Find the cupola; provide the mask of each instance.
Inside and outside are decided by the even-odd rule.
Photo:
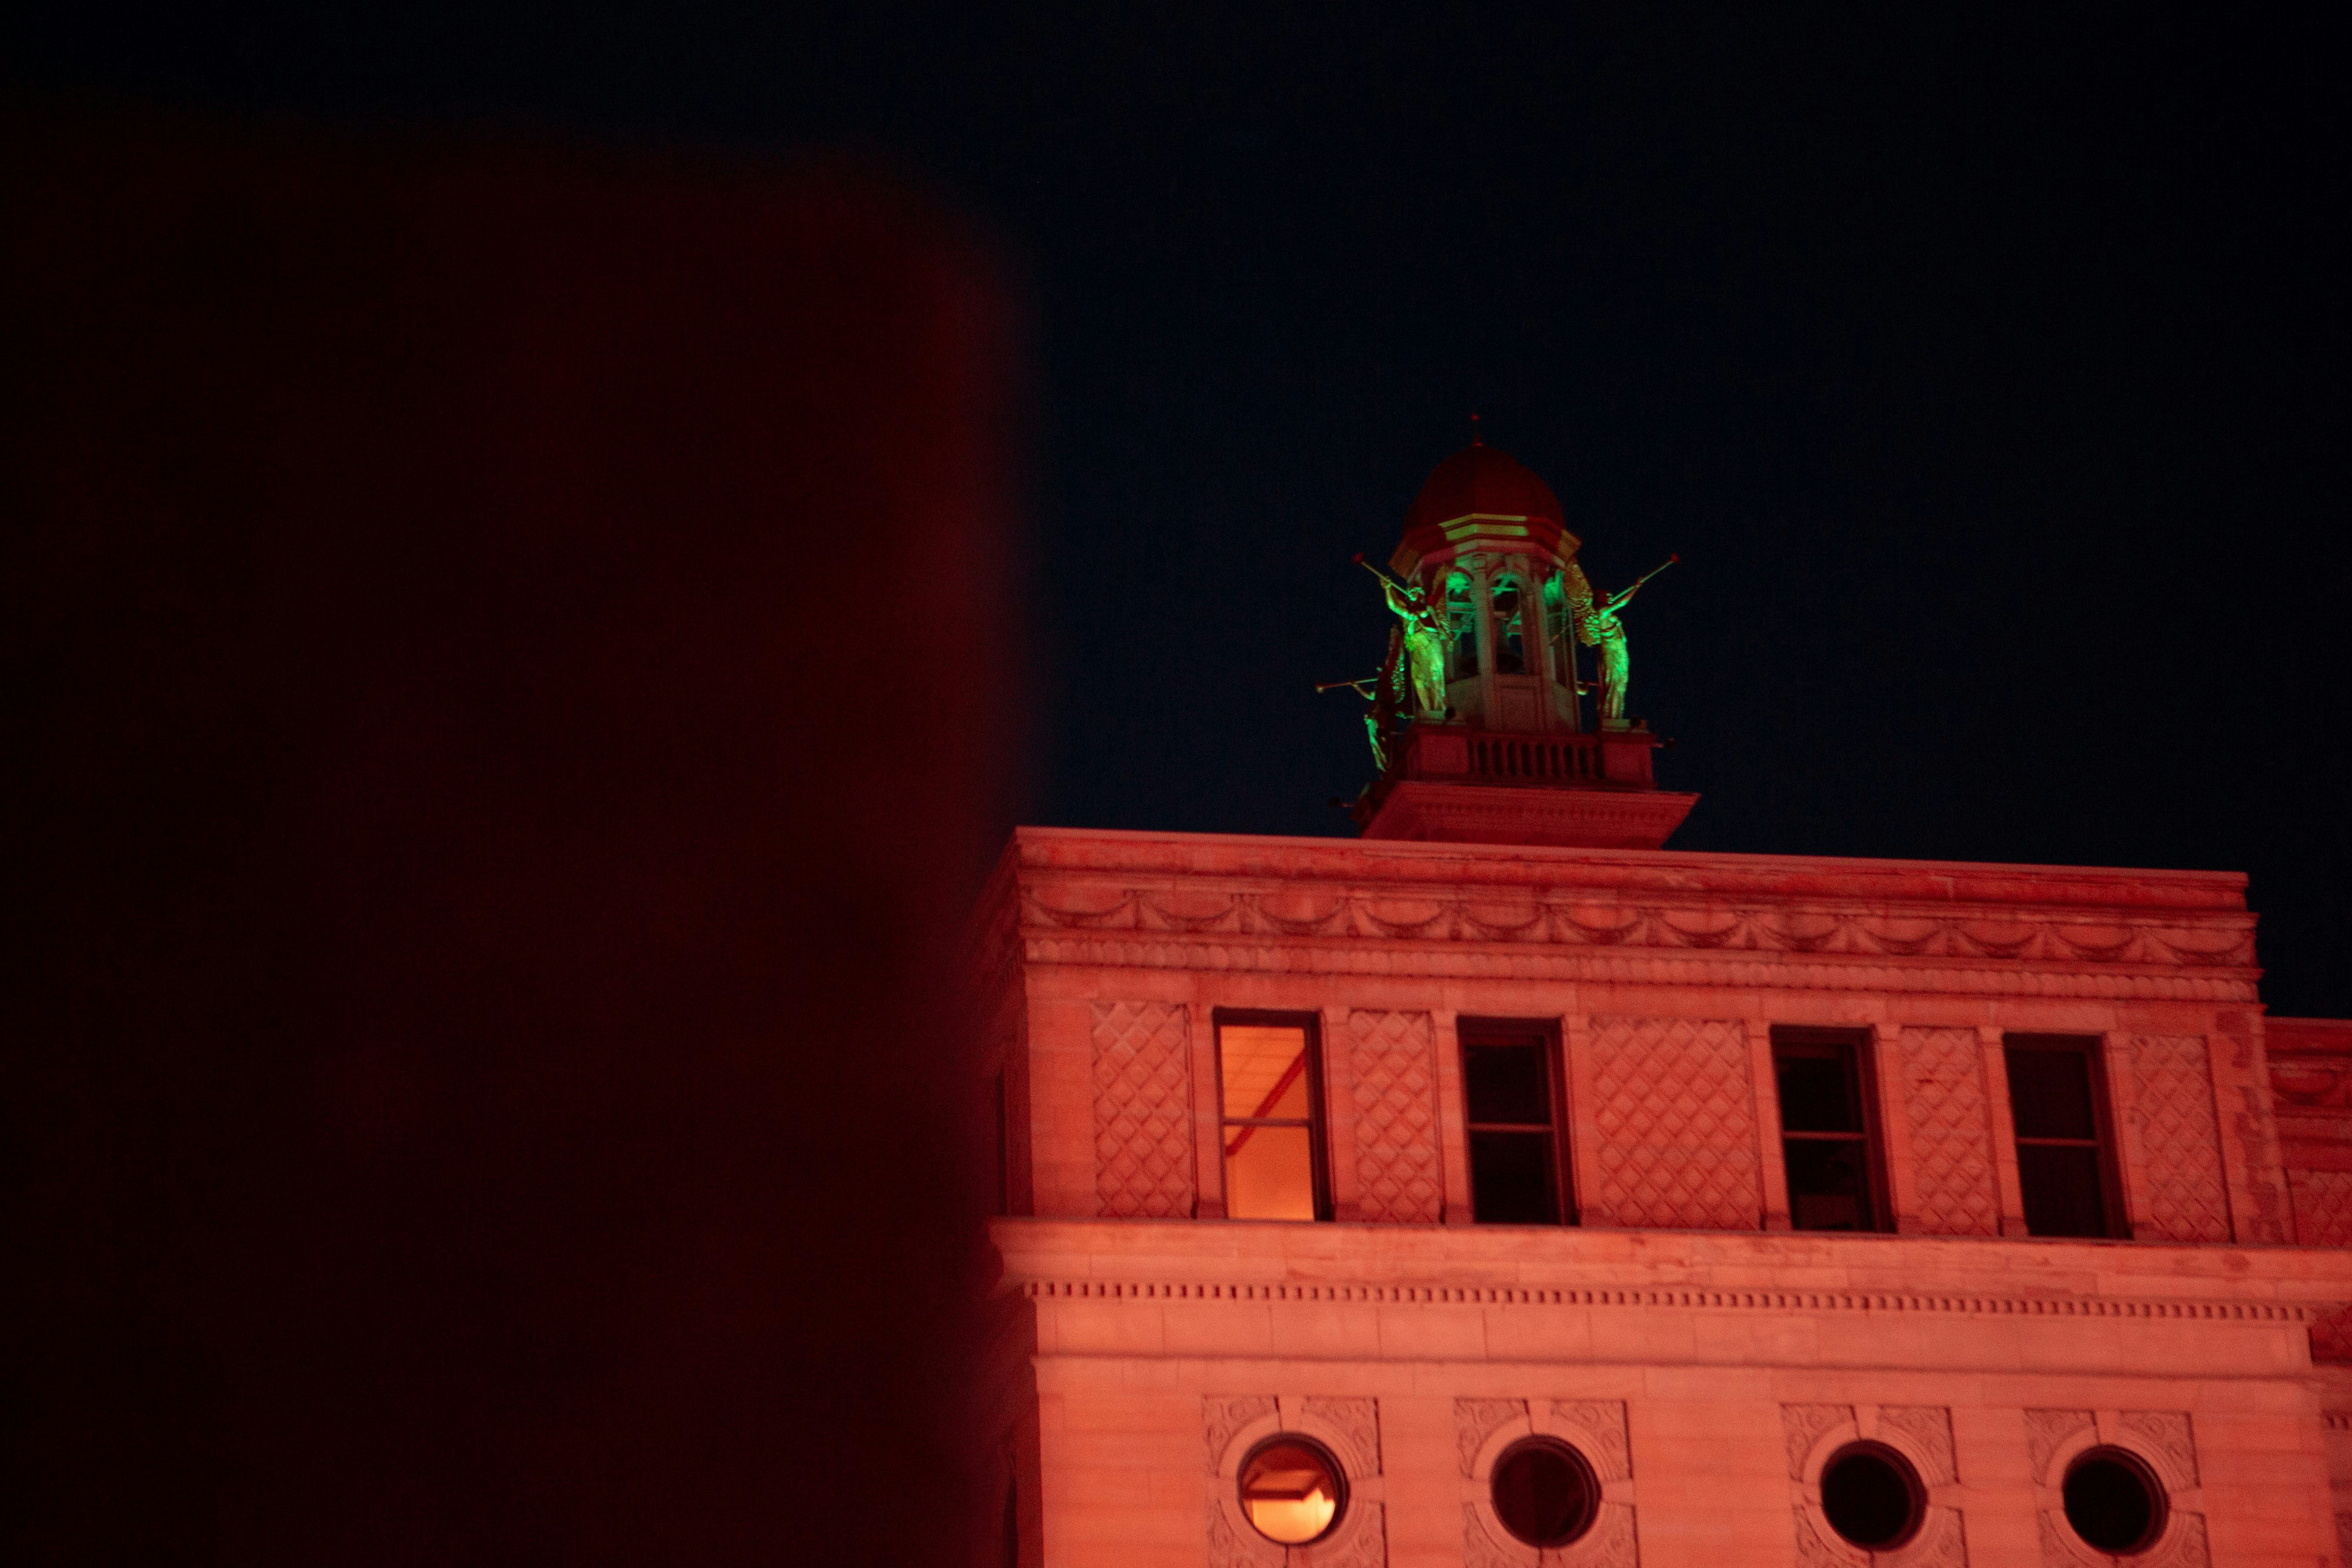
[[[1386,591],[1396,622],[1367,720],[1381,775],[1359,801],[1355,814],[1367,837],[1660,848],[1697,798],[1657,789],[1651,756],[1659,743],[1643,723],[1624,714],[1628,665],[1622,598],[1597,595],[1576,559],[1580,545],[1551,487],[1507,453],[1475,441],[1436,465],[1409,507]]]

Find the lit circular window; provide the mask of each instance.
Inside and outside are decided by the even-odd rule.
[[[1286,1434],[1266,1440],[1251,1452],[1240,1469],[1239,1488],[1242,1511],[1261,1535],[1286,1545],[1305,1544],[1325,1536],[1337,1522],[1344,1504],[1344,1486],[1339,1467],[1321,1446],[1300,1436]]]
[[[1536,1437],[1507,1449],[1493,1468],[1491,1498],[1497,1518],[1517,1539],[1539,1548],[1562,1546],[1578,1539],[1589,1530],[1598,1511],[1601,1490],[1591,1468],[1580,1453],[1564,1443]]]
[[[1909,1463],[1890,1448],[1873,1443],[1852,1444],[1832,1456],[1823,1469],[1821,1481],[1822,1508],[1831,1525],[1846,1541],[1867,1551],[1892,1550],[1910,1541],[1925,1518],[1925,1490]]]
[[[2097,1447],[2078,1457],[2068,1469],[2061,1490],[2066,1521],[2084,1542],[2102,1552],[2127,1555],[2147,1549],[2161,1534],[2166,1520],[2165,1491],[2144,1464],[2122,1449]]]

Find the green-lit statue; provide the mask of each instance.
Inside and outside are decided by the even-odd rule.
[[[1584,625],[1579,628],[1580,642],[1598,648],[1601,690],[1601,716],[1605,727],[1621,727],[1625,724],[1625,705],[1630,668],[1624,629],[1618,613],[1632,600],[1644,583],[1679,559],[1678,553],[1623,591],[1594,603]]]
[[[1446,667],[1451,632],[1442,601],[1433,604],[1421,587],[1392,579],[1359,555],[1354,559],[1381,579],[1389,607],[1399,617],[1418,716],[1442,723],[1447,713]]]
[[[1389,768],[1393,742],[1405,726],[1401,703],[1409,695],[1404,653],[1404,637],[1401,629],[1391,628],[1388,652],[1378,674],[1369,678],[1318,684],[1317,693],[1341,688],[1351,690],[1369,703],[1363,722],[1377,771],[1384,774]]]

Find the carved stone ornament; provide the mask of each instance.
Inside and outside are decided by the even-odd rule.
[[[1539,1555],[1536,1549],[1528,1546],[1497,1531],[1490,1531],[1483,1517],[1484,1511],[1472,1501],[1462,1504],[1465,1568],[1538,1568]]]
[[[1527,1418],[1527,1404],[1521,1400],[1458,1398],[1454,1401],[1457,1434],[1457,1453],[1461,1474],[1466,1478],[1474,1476],[1476,1457],[1490,1437],[1499,1428],[1513,1422],[1524,1423]]]
[[[1956,1479],[1948,1408],[1930,1406],[1859,1406],[1826,1404],[1783,1405],[1782,1419],[1791,1486],[1797,1558],[1801,1564],[1851,1565],[1854,1568],[1964,1568],[1968,1562],[1964,1522],[1959,1509],[1931,1504],[1913,1538],[1891,1551],[1869,1551],[1840,1538],[1821,1508],[1818,1487],[1829,1458],[1869,1427],[1877,1441],[1898,1451],[1930,1489],[1952,1485]]]
[[[2132,1448],[2156,1460],[2159,1474],[2172,1490],[2185,1490],[2197,1487],[2200,1482],[2190,1416],[2184,1412],[2124,1411],[2117,1416],[2117,1427]]]
[[[1892,1551],[1873,1551],[1860,1548],[1838,1536],[1816,1504],[1802,1501],[1794,1507],[1797,1558],[1801,1564],[1839,1568],[1967,1568],[1969,1562],[1962,1514],[1957,1508],[1937,1506],[1927,1508],[1920,1528],[1911,1539]]]
[[[2053,1485],[2053,1461],[2061,1450],[2068,1446],[2076,1434],[2095,1426],[2094,1412],[2079,1409],[2028,1409],[2023,1413],[2028,1434],[2029,1454],[2034,1479],[2043,1485]]]
[[[1853,1406],[1826,1404],[1782,1405],[1781,1410],[1789,1474],[1792,1480],[1806,1479],[1809,1458],[1824,1436],[1841,1427],[1852,1427],[1855,1420]]]
[[[1623,1502],[1603,1501],[1586,1533],[1563,1546],[1538,1549],[1513,1538],[1486,1506],[1466,1500],[1462,1507],[1465,1568],[1638,1568],[1639,1553],[1633,1506]]]
[[[1206,1541],[1210,1568],[1383,1568],[1387,1561],[1377,1401],[1373,1398],[1245,1395],[1205,1396],[1202,1405],[1208,1462]],[[1241,1509],[1238,1488],[1241,1464],[1251,1448],[1277,1432],[1297,1432],[1322,1445],[1340,1465],[1348,1495],[1344,1510],[1328,1535],[1306,1545],[1283,1546],[1258,1533]]]
[[[1210,1568],[1285,1568],[1287,1549],[1266,1539],[1243,1521],[1237,1527],[1238,1506],[1228,1507],[1220,1490],[1206,1500],[1207,1557]]]
[[[1805,1568],[1868,1568],[1870,1554],[1852,1546],[1815,1522],[1814,1511],[1800,1504],[1793,1511],[1797,1562]]]
[[[1957,1480],[1949,1409],[1946,1407],[1914,1406],[1881,1407],[1876,1416],[1881,1433],[1898,1433],[1908,1441],[1903,1446],[1916,1457],[1923,1481],[1931,1486],[1954,1484]]]
[[[1956,1508],[1936,1507],[1928,1509],[1919,1533],[1897,1553],[1876,1555],[1873,1563],[1899,1563],[1905,1568],[1965,1568],[1969,1562],[1962,1512]]]
[[[1551,1401],[1537,1404],[1515,1399],[1458,1398],[1455,1402],[1457,1451],[1464,1485],[1464,1548],[1465,1563],[1496,1568],[1633,1568],[1639,1560],[1633,1505],[1611,1492],[1622,1492],[1632,1474],[1623,1401]],[[1584,1458],[1604,1491],[1591,1526],[1574,1542],[1541,1550],[1515,1539],[1494,1512],[1490,1487],[1491,1467],[1513,1444],[1535,1435],[1568,1442]]]
[[[1350,1477],[1369,1477],[1382,1473],[1376,1400],[1370,1398],[1328,1398],[1309,1396],[1297,1401],[1298,1420],[1301,1427],[1325,1437],[1328,1442],[1332,1436],[1341,1439],[1332,1445]]]
[[[2169,1494],[2170,1507],[2163,1532],[2147,1550],[2124,1560],[2091,1547],[2065,1522],[2061,1507],[2048,1505],[2039,1510],[2044,1568],[2108,1568],[2126,1561],[2134,1568],[2210,1568],[2210,1548],[2204,1516],[2181,1505],[2200,1483],[2191,1418],[2187,1412],[2122,1411],[2097,1415],[2085,1411],[2027,1411],[2029,1436],[2037,1479],[2053,1500],[2063,1471],[2075,1454],[2099,1442],[2123,1448],[2144,1463]]]
[[[1630,1480],[1633,1473],[1627,1431],[1626,1409],[1623,1401],[1554,1402],[1549,1406],[1550,1429],[1569,1438],[1582,1453],[1601,1482]]]
[[[1208,1472],[1214,1475],[1223,1473],[1238,1433],[1276,1415],[1276,1401],[1266,1396],[1209,1396],[1203,1398],[1203,1417]]]
[[[1542,1552],[1544,1568],[1638,1568],[1639,1555],[1633,1506],[1624,1503],[1604,1501],[1591,1529],[1582,1539],[1566,1547]]]

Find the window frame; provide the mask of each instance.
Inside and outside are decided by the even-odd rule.
[[[2021,1218],[2025,1218],[2028,1237],[2059,1240],[2131,1239],[2114,1109],[2106,1070],[2105,1037],[2032,1031],[2002,1033],[2003,1080],[2011,1081],[2010,1053],[2022,1050],[2077,1054],[2084,1061],[2093,1119],[2094,1139],[2031,1137],[2019,1134],[2013,1081],[2006,1083],[2011,1158],[2018,1171]],[[2016,1158],[2017,1150],[2026,1146],[2080,1147],[2089,1145],[2095,1149],[2103,1229],[2090,1236],[2032,1232],[2027,1211],[2023,1162]]]
[[[1557,1226],[1578,1226],[1580,1222],[1570,1147],[1566,1061],[1559,1022],[1556,1019],[1510,1019],[1479,1016],[1456,1018],[1456,1066],[1461,1074],[1465,1161],[1470,1176],[1470,1199],[1474,1224],[1526,1223],[1478,1220],[1475,1168],[1471,1142],[1478,1132],[1526,1133],[1541,1130],[1550,1138],[1549,1175],[1556,1217],[1550,1223]],[[1539,1129],[1533,1124],[1479,1123],[1473,1119],[1470,1103],[1469,1052],[1481,1046],[1526,1044],[1537,1044],[1544,1065],[1550,1123]]]
[[[1790,1229],[1811,1235],[1885,1235],[1895,1232],[1892,1187],[1887,1165],[1884,1124],[1879,1103],[1874,1032],[1868,1029],[1775,1024],[1769,1028],[1769,1052],[1780,1145],[1782,1187],[1788,1204]],[[1799,1225],[1795,1193],[1790,1188],[1788,1145],[1792,1141],[1825,1143],[1861,1143],[1864,1161],[1864,1197],[1870,1210],[1867,1223],[1847,1232]],[[1818,1053],[1827,1048],[1841,1052],[1847,1068],[1849,1086],[1856,1104],[1861,1128],[1855,1133],[1791,1132],[1780,1100],[1780,1069],[1784,1054]]]
[[[1230,1128],[1240,1126],[1296,1127],[1301,1124],[1295,1118],[1227,1117],[1224,1109],[1223,1030],[1227,1027],[1300,1027],[1305,1036],[1305,1063],[1302,1071],[1307,1082],[1308,1116],[1307,1120],[1314,1212],[1312,1223],[1330,1221],[1334,1215],[1328,1157],[1319,1013],[1217,1008],[1211,1010],[1215,1075],[1214,1094],[1220,1207],[1231,1218],[1227,1145]]]

